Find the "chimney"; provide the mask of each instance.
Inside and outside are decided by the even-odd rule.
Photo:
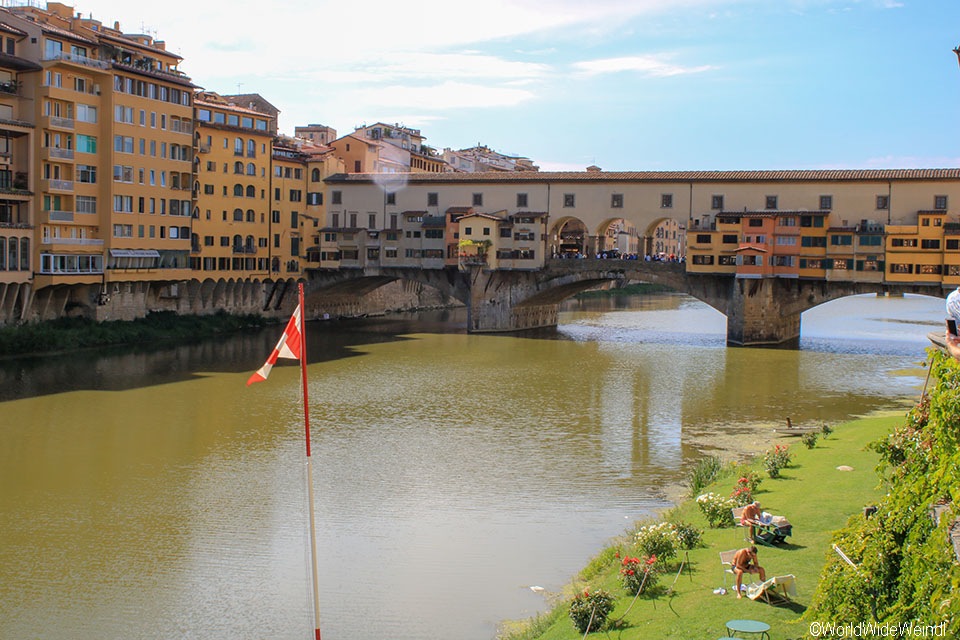
[[[586,168],[586,172],[591,173],[599,173],[602,171],[600,167],[595,165],[591,165]]]

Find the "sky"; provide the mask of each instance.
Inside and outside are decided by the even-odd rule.
[[[124,0],[76,0],[73,10],[112,26],[118,20],[124,33],[149,33],[183,58],[180,68],[201,88],[223,94],[258,93],[280,110],[279,130],[292,135],[295,125],[324,124],[344,135],[367,123],[397,123],[420,130],[430,147],[460,149],[482,144],[500,153],[528,157],[543,170],[581,170],[593,164],[607,171],[929,168],[960,167],[960,65],[953,49],[960,44],[960,0],[428,0],[394,1],[264,0],[170,0],[160,3],[135,3]]]

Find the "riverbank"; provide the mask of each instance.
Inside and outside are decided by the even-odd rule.
[[[185,342],[217,336],[251,328],[260,328],[274,321],[268,318],[254,315],[234,315],[223,312],[201,316],[188,315],[182,316],[172,312],[154,312],[141,319],[98,322],[84,318],[65,318],[44,322],[14,326],[0,327],[0,357],[45,354],[89,348],[144,343],[167,342]]]
[[[702,546],[689,551],[689,562],[678,576],[679,560],[664,566],[658,595],[643,595],[635,602],[620,584],[620,557],[637,554],[628,534],[604,549],[563,593],[555,596],[557,603],[551,611],[528,623],[526,629],[515,629],[502,635],[513,640],[572,640],[581,638],[567,614],[572,593],[602,587],[618,599],[608,620],[620,620],[615,629],[618,640],[649,638],[706,638],[726,636],[725,623],[733,619],[751,619],[770,623],[772,640],[807,636],[812,621],[802,617],[812,600],[820,572],[831,551],[832,533],[882,495],[875,471],[878,455],[866,447],[903,422],[902,413],[860,419],[838,426],[828,438],[820,438],[813,449],[806,449],[798,438],[778,439],[776,444],[789,444],[793,463],[775,480],[766,476],[760,460],[752,467],[764,477],[755,495],[765,511],[786,516],[795,528],[785,544],[772,547],[760,546],[759,561],[769,576],[794,574],[799,592],[789,605],[775,606],[745,598],[737,600],[731,587],[733,577],[722,570],[718,553],[744,546],[744,529],[737,527],[711,529],[693,498],[686,499],[662,519],[692,523],[703,530]],[[728,474],[702,490],[729,496],[736,479]],[[714,594],[714,590],[726,584],[727,594]]]

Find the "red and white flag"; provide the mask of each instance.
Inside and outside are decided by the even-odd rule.
[[[266,380],[278,358],[301,360],[302,339],[301,308],[298,304],[279,341],[263,366],[248,379],[247,386],[257,382]]]

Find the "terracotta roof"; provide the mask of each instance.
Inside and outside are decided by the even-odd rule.
[[[17,35],[22,36],[27,36],[28,34],[24,31],[13,26],[3,21],[0,21],[0,30]]]
[[[142,43],[135,39],[134,35],[144,35],[142,34],[127,34],[119,35],[103,32],[98,32],[101,38],[125,45],[149,51],[172,58],[183,60],[182,56],[180,56],[172,52],[162,48]]]
[[[829,215],[830,211],[818,210],[766,210],[758,211],[754,210],[752,211],[722,211],[717,213],[715,217],[722,218],[739,218],[743,217],[762,218],[770,218],[794,215]]]
[[[852,170],[688,171],[593,172],[493,172],[471,173],[406,173],[409,183],[481,183],[486,182],[509,183],[565,182],[763,182],[885,181],[896,180],[960,180],[960,168],[942,168],[938,169],[874,169]],[[326,179],[330,182],[372,182],[376,174],[336,174]]]

